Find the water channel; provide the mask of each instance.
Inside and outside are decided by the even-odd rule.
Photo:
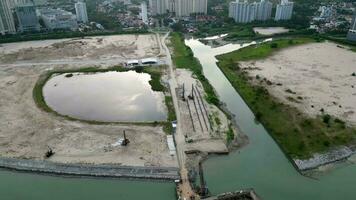
[[[246,104],[217,66],[215,56],[233,51],[242,47],[238,44],[230,44],[222,47],[214,48],[203,44],[197,40],[191,39],[184,41],[192,50],[201,63],[206,77],[215,88],[221,100],[226,103],[227,109],[235,115],[235,119],[241,131],[249,137],[249,143],[246,147],[227,156],[218,156],[207,160],[204,164],[204,172],[209,189],[214,194],[248,188],[254,188],[258,195],[267,200],[313,200],[356,199],[356,165],[346,164],[340,164],[322,174],[314,175],[316,179],[307,178],[299,174],[261,124],[255,124],[254,115]]]
[[[106,122],[128,122],[159,121],[165,121],[167,117],[164,101],[163,92],[153,92],[149,83],[151,79],[150,75],[146,73],[138,73],[134,71],[126,72],[85,73],[66,74],[56,75],[49,80],[44,86],[43,91],[46,103],[54,110],[63,115],[67,115],[71,117],[79,119]]]
[[[187,45],[191,47],[195,55],[203,65],[204,73],[219,94],[222,101],[226,103],[228,109],[236,116],[236,120],[240,128],[249,138],[249,145],[238,151],[234,152],[227,156],[218,156],[208,159],[204,164],[205,175],[210,191],[214,194],[246,188],[253,188],[265,200],[313,200],[356,199],[356,165],[346,164],[341,164],[321,175],[315,175],[316,179],[310,179],[299,174],[287,159],[276,144],[261,125],[255,123],[253,114],[216,65],[216,60],[214,56],[241,48],[239,44],[213,48],[205,45],[196,40],[186,40]],[[21,199],[34,200],[45,200],[49,199],[58,200],[66,199],[71,200],[83,199],[90,200],[104,199],[109,200],[113,199],[132,200],[152,199],[159,200],[171,200],[175,199],[174,183],[158,183],[139,181],[111,180],[105,179],[71,178],[55,177],[5,171],[0,171],[0,199],[13,200]]]

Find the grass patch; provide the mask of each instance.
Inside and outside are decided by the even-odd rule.
[[[253,60],[266,58],[281,49],[297,45],[313,42],[313,39],[307,38],[297,38],[293,39],[284,39],[273,41],[274,45],[271,48],[271,42],[250,46],[227,54],[221,55],[217,57],[219,61],[218,65],[233,86],[239,93],[255,114],[257,120],[261,122],[276,141],[280,145],[284,152],[293,158],[309,158],[313,153],[320,152],[324,152],[334,147],[342,145],[348,144],[354,141],[356,134],[356,130],[352,128],[346,127],[342,121],[331,117],[320,116],[316,118],[310,118],[306,116],[294,107],[282,103],[276,98],[270,95],[264,87],[251,84],[246,74],[239,67],[238,62],[243,61]]]
[[[229,127],[229,128],[226,133],[226,137],[227,143],[229,143],[234,140],[235,137],[234,132],[230,124]]]
[[[214,89],[210,84],[203,74],[202,67],[200,63],[197,58],[194,57],[193,53],[190,48],[185,45],[184,40],[184,36],[179,33],[175,32],[171,34],[171,42],[174,49],[174,53],[172,57],[174,63],[177,68],[189,69],[189,70],[193,72],[193,74],[202,84],[204,88],[206,95],[205,97],[208,103],[213,104],[217,106],[220,106],[220,102],[216,94]]]
[[[163,126],[165,132],[168,134],[171,134],[173,132],[173,128],[171,122],[177,120],[175,110],[172,97],[170,96],[165,96],[165,103],[168,110],[168,116],[167,123],[165,123],[164,128]]]

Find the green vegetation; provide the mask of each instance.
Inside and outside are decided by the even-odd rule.
[[[272,48],[271,43],[265,43],[247,47],[227,54],[218,56],[219,66],[234,87],[244,99],[255,114],[256,120],[262,123],[274,139],[278,142],[285,153],[294,158],[309,158],[313,153],[326,151],[332,148],[341,145],[349,144],[354,141],[356,134],[356,130],[345,126],[345,123],[338,119],[334,119],[329,115],[324,114],[315,118],[308,117],[294,107],[282,103],[276,98],[270,95],[267,90],[262,86],[254,85],[249,82],[249,78],[246,73],[240,70],[238,62],[265,58],[271,55],[280,49],[291,46],[313,42],[311,38],[297,38],[293,39],[283,39],[272,42],[277,44],[277,48]]]
[[[204,88],[206,95],[206,99],[208,102],[217,106],[220,106],[220,102],[213,88],[203,74],[202,69],[202,67],[199,61],[195,58],[191,49],[184,44],[184,37],[180,34],[175,32],[171,34],[171,42],[173,46],[174,49],[174,53],[172,58],[174,63],[177,68],[181,68],[188,69],[192,71],[194,76],[201,82]]]
[[[164,130],[167,134],[171,134],[173,132],[173,128],[171,123],[176,120],[176,115],[174,106],[172,97],[170,96],[165,96],[165,103],[168,110],[168,118],[166,123],[165,123],[163,128]]]
[[[234,140],[235,137],[234,132],[230,124],[229,127],[229,128],[227,132],[226,133],[226,139],[229,144],[232,140]]]
[[[44,40],[53,39],[75,38],[79,37],[94,36],[118,35],[123,34],[141,34],[148,33],[148,31],[144,30],[133,30],[129,31],[117,31],[115,32],[111,31],[101,32],[103,31],[86,32],[82,32],[62,31],[46,33],[23,34],[9,35],[0,37],[0,44],[3,43],[19,42],[24,41]]]

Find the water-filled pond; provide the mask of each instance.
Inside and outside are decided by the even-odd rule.
[[[138,73],[134,71],[126,72],[85,73],[75,73],[69,77],[68,74],[57,74],[50,78],[43,88],[43,93],[46,104],[59,114],[69,116],[76,119],[105,122],[143,122],[164,121],[167,117],[167,113],[164,101],[164,93],[152,91],[150,84],[151,76],[146,73]]]

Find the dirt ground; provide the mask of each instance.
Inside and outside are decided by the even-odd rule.
[[[0,56],[2,60],[0,70],[0,156],[9,157],[34,159],[43,160],[48,145],[56,152],[50,160],[59,162],[72,163],[112,163],[129,166],[149,166],[178,167],[177,158],[170,156],[165,134],[161,127],[110,124],[106,125],[96,125],[73,121],[69,121],[64,118],[40,110],[35,104],[32,97],[32,90],[41,73],[49,69],[58,68],[74,68],[83,66],[87,63],[58,65],[53,65],[49,63],[32,66],[31,64],[18,66],[11,65],[12,58]],[[132,35],[128,36],[110,36],[105,38],[101,45],[97,44],[97,39],[84,39],[86,44],[80,47],[81,51],[78,55],[74,49],[71,55],[72,44],[67,44],[57,49],[53,45],[60,45],[64,43],[54,43],[49,47],[40,47],[29,50],[32,42],[25,44],[7,44],[2,46],[0,52],[10,51],[7,47],[12,46],[14,52],[27,52],[23,55],[17,54],[19,60],[28,60],[25,62],[34,62],[41,60],[58,59],[57,53],[66,54],[66,58],[71,57],[83,56],[87,59],[95,59],[111,55],[105,50],[112,49],[133,49],[122,54],[128,57],[137,56],[147,56],[159,51],[153,35],[147,35],[137,36]],[[115,147],[111,146],[119,139],[123,137],[124,129],[131,142],[128,147]],[[103,65],[111,66],[111,62],[103,62]],[[48,49],[48,54],[38,56]],[[111,54],[115,56],[117,50],[112,50]],[[76,43],[80,41],[77,40],[65,40]],[[87,51],[82,49],[88,49],[89,53],[81,54]],[[5,65],[3,59],[10,63]],[[47,45],[53,42],[44,41]],[[108,44],[111,40],[113,45]],[[99,53],[92,57],[95,52]],[[34,58],[28,55],[35,55]],[[94,50],[89,50],[95,46]]]
[[[17,64],[26,63],[27,65],[40,63],[63,64],[69,64],[77,62],[92,64],[100,64],[104,62],[110,62],[110,64],[117,64],[122,63],[130,59],[135,59],[158,56],[160,52],[157,36],[152,34],[148,34],[146,35],[122,35],[110,36],[78,38],[40,41],[35,41],[4,44],[0,46],[0,62],[2,66],[5,64]]]
[[[266,59],[253,62],[240,63],[242,67],[249,72],[251,76],[256,77],[256,75],[271,81],[273,84],[269,87],[269,91],[284,102],[291,105],[295,106],[311,116],[320,115],[321,108],[328,114],[335,116],[356,126],[356,77],[351,74],[356,72],[356,53],[349,50],[334,43],[328,42],[316,43],[294,47],[281,51]]]
[[[256,27],[252,29],[256,32],[254,33],[257,33],[263,35],[272,35],[281,33],[285,33],[289,31],[290,30],[283,27]]]
[[[192,72],[182,69],[176,69],[176,76],[179,87],[178,91],[180,115],[185,120],[181,120],[183,134],[185,134],[188,140],[192,139],[192,142],[186,144],[185,147],[186,151],[200,151],[206,153],[224,153],[229,152],[225,143],[225,134],[228,129],[229,120],[228,120],[223,112],[213,105],[209,104],[205,101],[203,88],[200,82],[192,76]],[[189,99],[188,96],[192,94],[192,85],[194,85],[195,100]],[[185,88],[185,101],[182,100],[182,93],[183,83]],[[220,125],[216,123],[215,118],[219,118]],[[200,93],[199,97],[198,91]]]

